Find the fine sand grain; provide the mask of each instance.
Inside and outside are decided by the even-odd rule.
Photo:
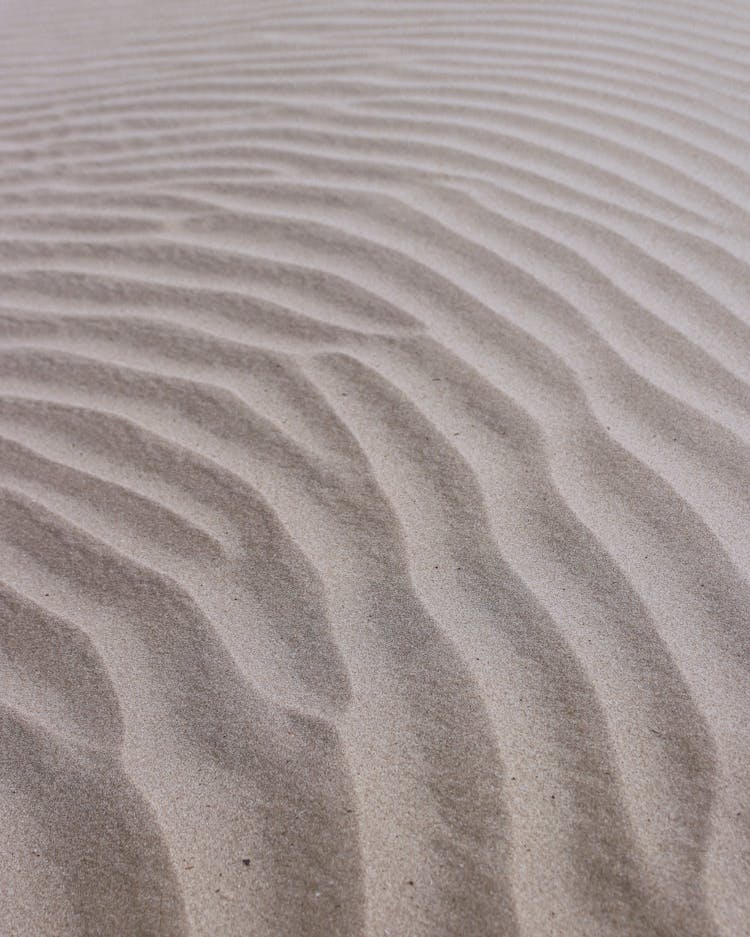
[[[741,937],[750,933],[750,7],[748,2],[538,1],[3,0],[0,4],[0,936],[33,937]]]

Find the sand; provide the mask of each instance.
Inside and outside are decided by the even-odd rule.
[[[750,925],[750,5],[738,2],[267,2],[215,0],[3,0],[0,12],[0,927],[2,937],[652,937],[743,937]]]

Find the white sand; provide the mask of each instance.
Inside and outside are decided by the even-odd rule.
[[[750,8],[741,2],[285,2],[3,0],[0,12],[0,927],[2,937],[488,937],[740,937],[750,932]]]

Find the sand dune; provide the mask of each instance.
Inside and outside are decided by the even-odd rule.
[[[750,120],[750,7],[740,2],[395,2],[7,1],[0,11],[0,292],[0,933],[14,937],[334,937],[737,937],[750,932]]]

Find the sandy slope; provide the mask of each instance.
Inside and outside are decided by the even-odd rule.
[[[740,937],[750,931],[750,38],[750,5],[738,2],[284,2],[3,0],[0,20],[0,933],[9,937],[356,936]]]

